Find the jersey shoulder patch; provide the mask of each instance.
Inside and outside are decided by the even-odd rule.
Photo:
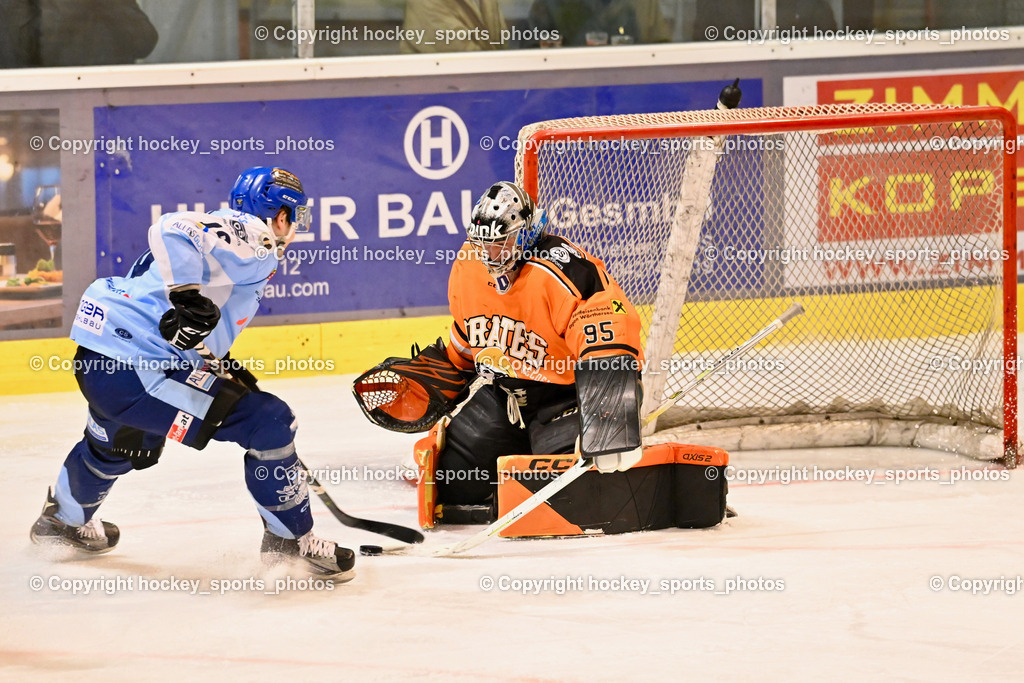
[[[586,253],[564,238],[554,235],[545,235],[531,251],[528,262],[546,268],[573,286],[580,294],[582,300],[586,300],[595,294],[604,290],[606,282],[599,266]]]
[[[184,220],[179,218],[172,220],[169,224],[169,228],[182,233],[189,239],[197,250],[202,251],[203,238],[202,229],[194,222],[190,220]]]

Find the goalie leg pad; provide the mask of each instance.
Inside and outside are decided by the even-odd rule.
[[[601,474],[591,470],[542,505],[502,531],[500,536],[511,537],[578,535],[597,532],[612,534],[668,528],[704,528],[717,525],[725,517],[727,486],[724,470],[728,463],[728,453],[716,448],[669,443],[645,448],[642,460],[629,471]],[[516,455],[499,458],[498,515],[504,515],[574,463],[573,457]]]
[[[416,442],[414,449],[414,459],[418,468],[417,485],[418,519],[420,526],[426,530],[435,527],[437,502],[436,473],[438,455],[444,446],[447,419],[442,419],[427,435]]]
[[[417,441],[414,452],[414,459],[418,467],[417,489],[418,509],[418,519],[422,528],[429,529],[440,523],[453,524],[489,524],[495,520],[496,505],[467,505],[439,504],[437,500],[436,477],[436,466],[437,456],[443,447],[445,430],[447,423],[446,419],[442,419],[430,432],[427,436]]]

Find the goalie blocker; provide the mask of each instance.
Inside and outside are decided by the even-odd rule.
[[[631,355],[624,354],[586,359],[578,362],[575,369],[575,381],[580,421],[580,452],[584,457],[593,458],[596,468],[601,472],[625,471],[638,462],[641,456],[640,405],[642,401],[642,389],[638,359]]]

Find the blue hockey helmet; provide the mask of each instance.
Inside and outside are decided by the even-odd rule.
[[[288,240],[296,232],[307,232],[310,226],[311,216],[307,198],[300,180],[292,173],[284,169],[272,167],[253,167],[241,172],[230,192],[231,209],[259,217],[270,225],[282,207],[289,211],[290,230]]]

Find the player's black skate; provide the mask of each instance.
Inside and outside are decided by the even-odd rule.
[[[56,517],[59,507],[50,489],[47,495],[47,501],[40,516],[31,529],[30,538],[36,544],[69,546],[90,553],[99,554],[108,552],[114,548],[119,540],[119,530],[116,525],[94,518],[84,525],[77,527],[64,523]]]
[[[318,538],[311,531],[297,539],[286,539],[265,530],[261,548],[261,556],[266,564],[275,564],[290,560],[302,560],[304,565],[314,574],[340,582],[350,581],[354,577],[355,556],[352,550],[339,546],[333,542]]]

